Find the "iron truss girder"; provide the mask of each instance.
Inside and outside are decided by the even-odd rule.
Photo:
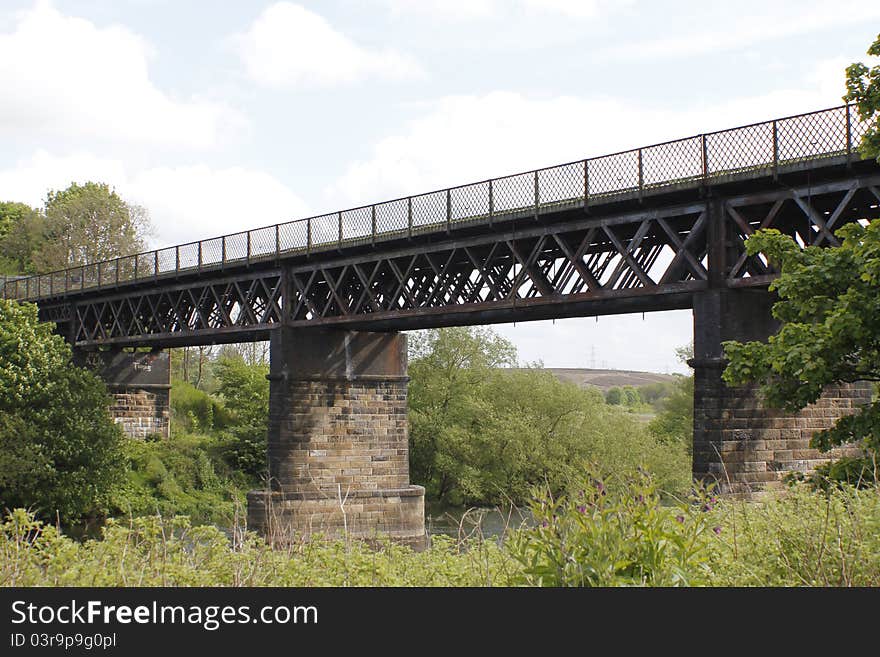
[[[874,175],[797,188],[779,187],[758,193],[651,208],[593,217],[585,212],[552,221],[525,220],[515,226],[494,226],[466,235],[448,234],[442,239],[377,247],[355,255],[323,254],[263,271],[207,273],[190,281],[157,281],[153,287],[77,298],[72,305],[57,304],[43,308],[45,319],[72,322],[67,331],[79,346],[120,345],[174,345],[242,341],[266,337],[279,324],[384,330],[619,313],[690,307],[692,294],[709,287],[713,268],[721,268],[723,285],[734,286],[766,286],[778,272],[760,256],[748,256],[743,242],[758,228],[775,228],[806,245],[826,246],[837,242],[832,231],[849,222],[878,218],[880,176]],[[721,207],[721,231],[711,231],[712,207]],[[710,235],[717,233],[724,244],[710,250]],[[717,262],[711,262],[713,252],[722,254]]]

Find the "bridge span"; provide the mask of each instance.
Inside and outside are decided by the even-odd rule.
[[[347,527],[358,536],[379,530],[416,543],[423,537],[422,490],[408,482],[405,337],[396,332],[408,329],[689,308],[694,309],[695,377],[694,475],[720,479],[727,491],[743,494],[778,485],[786,471],[810,469],[826,457],[808,448],[810,435],[869,398],[869,389],[859,384],[829,391],[816,407],[794,416],[762,407],[753,390],[730,390],[721,382],[723,340],[765,339],[776,330],[767,286],[778,272],[764,257],[747,255],[743,241],[758,228],[774,227],[805,245],[836,246],[835,230],[846,223],[876,219],[880,213],[880,165],[860,157],[857,147],[867,127],[849,105],[691,137],[522,173],[10,281],[3,286],[4,297],[37,302],[42,319],[54,322],[78,352],[139,347],[155,348],[271,339],[269,460],[270,490],[250,494],[251,523],[271,535]],[[348,491],[354,512],[340,516],[339,497]]]

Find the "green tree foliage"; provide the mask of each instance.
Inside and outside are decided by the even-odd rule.
[[[549,490],[538,491],[530,506],[537,527],[519,532],[510,542],[510,550],[522,565],[521,583],[536,586],[684,586],[706,583],[709,579],[708,550],[716,526],[711,515],[714,499],[706,494],[695,495],[689,503],[677,503],[671,506],[661,504],[661,497],[650,475],[640,472],[609,480],[595,472],[584,477],[573,491],[558,496]]]
[[[880,65],[869,67],[862,63],[853,63],[846,70],[846,83],[847,93],[844,97],[845,102],[855,102],[861,121],[871,121],[870,127],[863,136],[860,148],[865,157],[876,157],[880,161]],[[867,55],[880,56],[880,34],[867,51]]]
[[[21,506],[35,509],[43,516],[53,518],[57,512],[63,520],[71,521],[104,508],[109,494],[122,478],[121,433],[108,414],[109,397],[102,381],[90,372],[72,365],[70,348],[61,337],[52,334],[52,325],[38,322],[36,306],[0,300],[0,504],[6,507]]]
[[[628,407],[635,407],[643,403],[643,401],[640,393],[634,386],[626,385],[622,389],[624,405]]]
[[[649,430],[660,442],[666,444],[675,443],[685,445],[690,449],[692,445],[693,435],[694,387],[694,376],[681,376],[673,383],[673,392],[663,399],[662,409],[649,424]]]
[[[509,370],[498,366],[515,363],[515,351],[511,344],[487,329],[455,328],[427,332],[416,338],[410,365],[410,412],[411,472],[413,481],[426,485],[429,497],[451,504],[495,504],[525,501],[532,485],[547,483],[554,490],[561,490],[586,461],[596,461],[610,471],[635,470],[641,462],[648,463],[660,476],[667,490],[682,487],[689,478],[689,466],[681,448],[662,448],[645,429],[622,412],[605,404],[599,393],[562,382],[548,372],[538,369]]]
[[[37,210],[23,203],[11,202],[0,202],[0,273],[11,274],[34,273],[34,266],[32,256],[38,245],[42,242],[45,223],[43,215]]]
[[[866,227],[858,223],[849,224],[836,231],[843,240],[841,246],[827,249],[812,246],[802,249],[791,239],[772,229],[758,231],[746,241],[749,254],[762,252],[781,267],[781,274],[771,285],[781,299],[773,306],[773,315],[783,323],[780,331],[766,342],[725,342],[725,353],[730,362],[724,373],[725,382],[734,385],[757,382],[770,405],[796,411],[815,401],[827,384],[880,380],[880,221],[874,221]],[[880,446],[880,402],[875,401],[853,415],[842,418],[831,429],[814,434],[812,444],[822,450],[858,440],[875,454]]]
[[[248,364],[238,353],[220,357],[214,365],[214,375],[218,382],[217,391],[224,401],[224,405],[229,414],[228,444],[225,456],[234,467],[256,477],[263,475],[266,469],[266,460],[269,396],[269,383],[266,377],[269,371],[268,365],[260,363]]]
[[[605,397],[606,402],[610,405],[623,405],[625,398],[622,388],[616,386],[611,388],[606,392]]]
[[[221,402],[209,394],[197,388],[191,383],[178,379],[172,380],[171,401],[172,422],[174,430],[187,433],[212,432],[224,429],[234,423],[231,414]]]
[[[150,229],[148,216],[143,208],[126,202],[105,183],[88,182],[82,185],[74,183],[64,190],[49,192],[45,205],[45,221],[43,239],[31,257],[38,271],[50,271],[128,255],[145,249],[144,239]]]
[[[210,436],[176,433],[168,440],[146,441],[125,441],[124,451],[128,461],[128,475],[124,483],[113,494],[111,508],[115,515],[139,516],[159,513],[163,515],[186,515],[195,523],[214,523],[228,527],[232,525],[236,512],[244,509],[244,495],[253,482],[230,467],[223,452],[226,446],[220,439]]]

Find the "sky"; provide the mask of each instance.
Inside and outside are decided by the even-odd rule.
[[[876,0],[693,2],[582,0],[327,0],[319,2],[216,2],[209,0],[0,0],[0,199],[41,205],[48,191],[91,179],[111,184],[124,199],[146,207],[154,224],[151,247],[195,240],[747,123],[841,104],[846,65],[869,60],[864,52],[880,30],[880,4]],[[497,325],[496,329],[516,344],[521,362],[542,362],[549,367],[602,367],[666,372],[685,371],[673,350],[692,339],[691,311]]]

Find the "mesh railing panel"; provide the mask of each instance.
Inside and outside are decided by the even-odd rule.
[[[872,121],[860,121],[854,108],[840,107],[680,140],[525,173],[295,221],[132,256],[8,282],[1,291],[5,297],[30,298],[108,285],[200,267],[215,267],[222,263],[269,257],[281,252],[289,253],[403,233],[413,229],[428,230],[456,222],[482,220],[504,214],[511,215],[544,211],[568,204],[703,178],[751,172],[761,175],[776,167],[855,151]]]
[[[489,212],[489,182],[482,182],[455,188],[450,191],[450,198],[451,222],[473,220],[487,216]]]
[[[621,153],[589,159],[588,164],[589,192],[590,196],[601,196],[628,191],[638,188],[639,181],[638,168],[638,151],[629,151]]]
[[[302,250],[306,248],[308,244],[308,220],[300,220],[279,225],[279,230],[280,252],[290,252]]]
[[[702,140],[699,136],[686,139],[678,140],[642,149],[642,177],[644,186],[655,186],[699,178],[703,175],[702,158]]]
[[[711,174],[730,173],[742,171],[753,171],[772,168],[774,157],[772,123],[764,123],[706,135],[707,165],[707,172]]]
[[[251,258],[268,256],[276,254],[276,234],[275,227],[273,226],[250,231],[251,239]]]
[[[224,250],[223,237],[204,240],[201,244],[201,266],[219,264],[223,262]]]
[[[376,205],[376,228],[378,233],[386,233],[391,234],[403,231],[408,230],[409,218],[409,204],[407,199],[401,199],[382,203]]]
[[[413,227],[420,227],[444,224],[446,221],[446,195],[445,191],[439,191],[412,197],[413,215]]]
[[[226,261],[230,262],[246,260],[248,255],[248,244],[247,231],[226,236]]]
[[[494,179],[493,186],[494,214],[534,208],[534,174],[529,173]]]
[[[339,233],[339,217],[338,213],[332,213],[310,218],[311,230],[311,242],[313,246],[318,246],[333,243],[338,243],[340,238]]]
[[[371,207],[363,207],[342,212],[343,241],[368,237],[372,235],[372,211]]]
[[[847,144],[846,127],[846,113],[830,110],[822,112],[779,120],[777,124],[778,160],[782,162],[799,161],[838,154],[846,151]]]
[[[540,205],[551,204],[558,204],[568,202],[582,202],[584,198],[584,170],[585,162],[581,161],[538,171],[538,197]]]

